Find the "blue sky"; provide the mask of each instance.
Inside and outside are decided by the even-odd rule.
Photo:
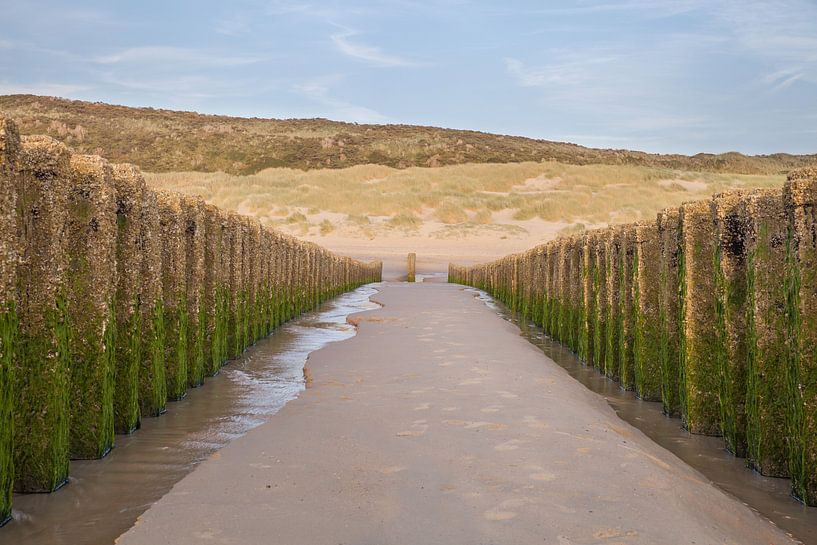
[[[461,0],[327,1],[74,1],[0,0],[0,93],[35,93],[122,104],[258,117],[320,117],[359,122],[422,124],[529,136],[592,146],[639,149],[656,152],[817,152],[817,0],[754,1],[750,0],[591,0],[570,2]]]

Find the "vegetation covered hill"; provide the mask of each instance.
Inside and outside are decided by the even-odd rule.
[[[129,161],[151,172],[191,171],[251,174],[268,168],[287,167],[299,169],[342,168],[366,164],[375,164],[398,168],[451,165],[469,163],[510,163],[552,161],[575,165],[600,164],[641,166],[682,170],[766,175],[779,174],[800,166],[817,163],[817,155],[796,156],[783,153],[765,156],[746,156],[739,153],[684,155],[661,155],[625,150],[593,149],[572,144],[470,131],[403,125],[365,125],[317,119],[283,120],[219,116],[145,108],[136,108],[29,95],[0,96],[0,114],[15,118],[24,134],[46,133],[64,141],[79,152],[101,154],[113,161]]]

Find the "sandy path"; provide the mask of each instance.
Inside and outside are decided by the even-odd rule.
[[[212,456],[144,514],[119,543],[152,545],[197,543],[310,545],[463,544],[722,544],[788,544],[794,541],[617,417],[602,398],[585,389],[518,334],[518,330],[459,287],[446,284],[387,284],[376,298],[385,308],[353,317],[361,322],[359,335],[313,354],[309,362],[312,386],[269,421]]]

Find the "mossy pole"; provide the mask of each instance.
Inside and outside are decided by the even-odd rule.
[[[243,342],[241,312],[242,307],[243,287],[242,267],[243,261],[242,255],[243,247],[242,227],[239,217],[231,212],[227,214],[227,229],[225,235],[225,251],[229,252],[229,299],[227,335],[228,341],[228,358],[237,358],[243,351]]]
[[[789,475],[786,431],[788,340],[787,312],[781,312],[786,306],[786,285],[783,280],[786,276],[788,223],[781,190],[754,190],[746,201],[746,213],[749,223],[746,240],[747,300],[747,362],[746,417],[747,458],[750,466],[765,475],[784,477]]]
[[[635,390],[635,375],[633,345],[633,332],[634,314],[633,293],[635,268],[634,264],[635,224],[628,224],[621,227],[621,246],[620,250],[619,287],[620,291],[619,300],[619,357],[620,383],[622,387],[628,390]]]
[[[139,402],[141,415],[154,417],[166,412],[167,392],[165,373],[165,336],[164,305],[162,283],[162,247],[161,229],[156,192],[146,189],[141,193],[139,249],[142,256],[140,272],[141,281],[139,286],[141,326],[141,361],[139,371]]]
[[[621,266],[622,262],[621,253],[622,228],[618,226],[613,226],[608,229],[607,234],[605,252],[607,272],[606,276],[607,286],[606,290],[607,302],[604,323],[607,343],[605,352],[604,371],[607,377],[618,382],[620,375],[620,354],[621,344],[620,340],[621,324]]]
[[[18,343],[13,366],[14,426],[17,431],[14,438],[15,490],[19,492],[51,492],[67,482],[69,462],[69,399],[70,371],[68,365],[68,333],[65,276],[67,266],[66,237],[70,152],[65,146],[47,137],[36,136],[22,138],[17,184],[17,225],[19,258],[17,276]]]
[[[157,198],[160,221],[160,237],[162,245],[162,284],[165,336],[165,374],[168,400],[173,401],[181,399],[185,396],[188,384],[188,319],[186,293],[185,216],[182,206],[181,196],[175,193],[157,192]]]
[[[595,292],[594,280],[595,254],[594,237],[592,233],[586,233],[582,236],[581,269],[582,273],[581,278],[581,291],[582,305],[580,355],[584,364],[592,367],[594,360],[594,342]]]
[[[225,299],[225,269],[224,257],[230,255],[223,246],[224,232],[225,227],[224,216],[219,209],[211,205],[206,205],[204,209],[204,222],[205,226],[203,303],[204,317],[204,335],[203,352],[204,374],[209,377],[218,373],[226,356],[223,351],[224,339],[226,332],[224,325],[225,311],[224,305]]]
[[[68,212],[67,237],[71,242],[68,247],[67,298],[69,321],[69,346],[71,379],[70,394],[71,419],[70,428],[70,456],[74,459],[91,459],[103,457],[113,448],[114,430],[113,408],[115,331],[113,300],[115,293],[117,225],[115,191],[111,164],[99,156],[87,155],[73,155],[71,162],[71,182],[68,195]]]
[[[201,197],[184,195],[181,201],[183,216],[185,264],[185,280],[187,328],[187,360],[188,374],[187,381],[189,387],[198,387],[204,383],[205,369],[205,342],[209,342],[210,338],[206,339],[206,326],[205,307],[203,303],[205,282],[205,252],[206,236],[205,203]]]
[[[680,415],[680,392],[679,388],[680,372],[679,366],[680,362],[679,345],[680,338],[679,303],[679,254],[680,218],[679,209],[669,208],[658,213],[657,221],[660,252],[659,269],[659,309],[661,365],[661,400],[665,414],[673,416]]]
[[[552,336],[552,311],[553,291],[554,275],[553,256],[554,246],[552,241],[545,244],[543,251],[543,296],[542,325],[543,331],[547,334]]]
[[[607,242],[608,230],[601,230],[594,233],[593,240],[595,252],[593,284],[594,288],[593,347],[593,364],[595,368],[604,372],[607,355],[607,334],[606,321],[608,317],[607,276]]]
[[[817,230],[815,211],[817,207],[817,168],[807,168],[791,172],[784,187],[784,203],[788,217],[790,233],[788,243],[787,311],[790,317],[789,334],[791,349],[786,379],[787,387],[787,434],[789,442],[789,469],[792,480],[793,493],[808,505],[817,505],[817,242],[814,235]]]
[[[145,182],[137,167],[127,164],[113,165],[113,182],[116,193],[116,293],[114,301],[115,332],[113,410],[115,433],[129,434],[140,426],[139,390],[139,372],[142,356],[140,301],[141,275],[143,254],[140,249],[141,208]]]
[[[719,381],[718,385],[721,429],[728,450],[739,457],[746,457],[746,403],[747,381],[746,371],[747,351],[746,323],[747,317],[747,285],[746,238],[749,227],[749,219],[746,208],[747,195],[746,191],[731,191],[714,196],[711,207],[717,240],[715,259],[716,321],[719,345],[716,352]]]
[[[636,225],[634,243],[634,272],[633,295],[634,316],[633,329],[633,349],[635,390],[638,397],[650,401],[660,401],[662,389],[661,349],[660,292],[660,250],[659,231],[656,222],[641,222]]]
[[[680,384],[682,415],[685,427],[692,433],[718,436],[721,432],[719,393],[719,378],[717,354],[718,340],[716,317],[715,274],[715,257],[717,242],[711,211],[711,202],[704,200],[684,203],[680,210],[681,244],[680,248],[682,259],[679,263],[679,273],[681,285],[680,312],[681,333],[680,354]]]
[[[17,172],[20,150],[20,136],[16,126],[11,120],[0,118],[0,527],[9,520],[11,515],[14,474],[13,455],[14,421],[13,417],[15,397],[13,389],[14,384],[12,373],[14,351],[16,346],[17,326],[16,304],[17,298],[16,288],[17,248],[16,232],[17,184]]]

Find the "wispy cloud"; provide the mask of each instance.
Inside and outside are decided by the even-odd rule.
[[[331,35],[331,39],[337,50],[346,55],[379,67],[389,67],[416,66],[420,64],[412,60],[383,52],[379,47],[369,45],[358,42],[356,43],[350,39],[360,34],[359,32],[345,28],[342,32],[336,33]]]
[[[48,83],[50,82],[25,84],[9,83],[0,82],[0,95],[13,94],[30,94],[51,96],[70,97],[78,93],[90,90],[93,87],[86,85],[59,83]]]
[[[147,63],[165,64],[170,63],[181,63],[211,66],[239,66],[253,64],[259,62],[261,58],[248,56],[225,56],[202,50],[186,48],[159,46],[141,46],[127,49],[114,53],[97,57],[94,59],[96,63],[105,65]]]
[[[330,75],[307,80],[293,85],[292,90],[300,96],[320,105],[323,111],[320,115],[330,118],[365,123],[383,123],[389,121],[386,117],[373,109],[356,105],[334,97],[330,94],[332,86],[344,79],[339,75]]]

